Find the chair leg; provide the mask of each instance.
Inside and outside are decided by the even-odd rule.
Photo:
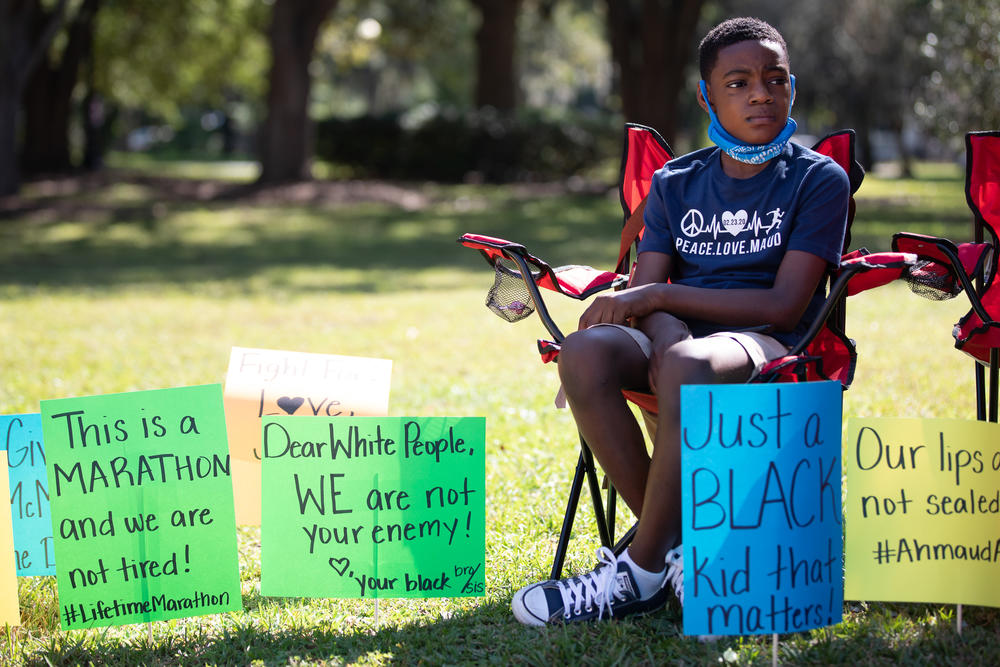
[[[597,475],[592,452],[581,437],[581,443],[582,453],[586,461],[586,473],[590,489],[599,535],[602,545],[611,548],[612,542],[606,519],[604,505],[599,482]]]
[[[989,407],[988,418],[990,422],[998,422],[998,366],[1000,366],[1000,350],[993,348],[990,354],[989,387],[988,397],[989,403]]]
[[[562,571],[582,488],[584,477],[587,479],[594,507],[599,536],[603,545],[610,548],[613,546],[607,523],[593,456],[585,441],[580,437],[581,449],[571,485],[570,492],[561,530],[557,543],[550,576],[551,579],[559,579]]]
[[[632,541],[635,535],[638,525],[637,521],[629,530],[625,532],[616,544],[614,545],[613,550],[616,555],[621,555]]]
[[[609,483],[608,494],[607,522],[611,539],[614,540],[617,493],[615,487]],[[612,548],[613,552],[617,555],[621,555],[632,541],[636,532],[638,524],[636,522],[615,542]]]
[[[550,575],[550,579],[559,579],[563,568],[566,553],[577,509],[580,493],[582,488],[586,464],[584,451],[581,451],[578,460],[571,485],[569,496],[561,530],[557,544]]]
[[[606,522],[608,529],[610,541],[614,541],[616,514],[616,510],[617,492],[610,480],[606,479],[608,488],[606,506]]]
[[[977,361],[975,361],[974,371],[976,398],[976,408],[977,420],[982,421],[986,421],[986,404],[987,402],[985,394],[985,368]]]

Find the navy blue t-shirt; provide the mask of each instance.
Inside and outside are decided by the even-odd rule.
[[[806,251],[827,261],[833,269],[839,265],[846,225],[849,189],[846,172],[830,158],[792,142],[759,173],[748,179],[729,178],[723,171],[718,147],[704,148],[671,161],[654,174],[644,214],[645,231],[637,252],[655,251],[673,256],[671,282],[703,288],[771,288],[786,250]],[[786,345],[794,345],[812,322],[823,302],[826,282],[822,280],[802,319],[791,332],[775,332],[770,334]],[[696,338],[734,327],[699,320],[685,319]]]

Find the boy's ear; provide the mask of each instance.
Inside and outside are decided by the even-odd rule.
[[[700,107],[707,112],[709,111],[709,103],[706,99],[702,92],[702,88],[699,86],[697,93],[697,101]],[[707,90],[707,84],[705,89]]]

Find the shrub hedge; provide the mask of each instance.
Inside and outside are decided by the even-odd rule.
[[[402,115],[362,116],[353,118],[329,118],[318,122],[316,128],[316,158],[349,168],[354,177],[453,182],[488,182],[495,183],[554,180],[577,175],[620,151],[620,124],[611,119],[591,116],[556,120],[532,113],[502,114],[490,109],[467,113],[438,112],[415,124]]]

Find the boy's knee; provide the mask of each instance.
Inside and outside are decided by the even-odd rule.
[[[608,345],[602,340],[602,336],[591,328],[571,333],[563,342],[558,359],[559,374],[564,383],[571,379],[593,375],[592,371],[603,365],[603,361],[610,356]]]
[[[715,377],[711,360],[698,352],[692,347],[681,343],[671,347],[655,360],[655,366],[651,369],[655,377],[657,392],[661,397],[670,397],[672,401],[679,396],[679,387],[686,384],[705,384],[712,383]]]
[[[634,344],[626,335],[612,327],[595,327],[574,332],[564,339],[558,359],[559,376],[567,390],[575,386],[591,384],[620,384],[628,381],[631,375],[643,375],[645,371],[645,360],[636,347],[635,364],[623,360]],[[634,364],[637,368],[631,369]]]
[[[563,341],[558,359],[561,368],[563,364],[574,365],[588,349],[593,347],[593,343],[587,338],[588,331],[575,331],[569,334]]]

